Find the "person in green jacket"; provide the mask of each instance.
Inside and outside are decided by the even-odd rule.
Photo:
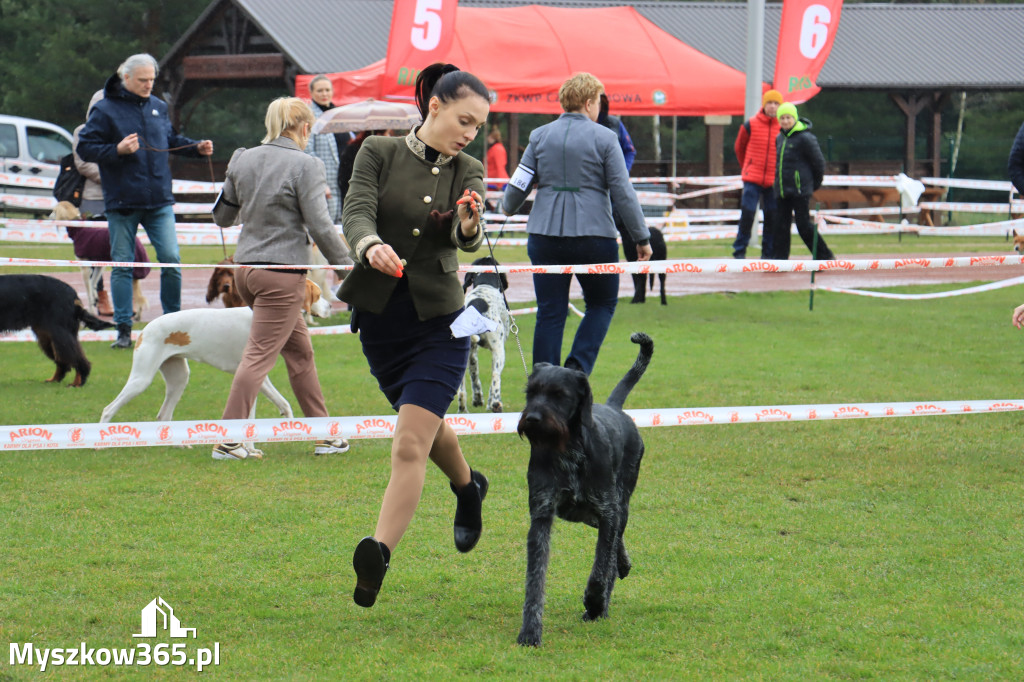
[[[482,242],[483,164],[462,151],[485,124],[489,111],[488,90],[478,78],[451,65],[436,64],[423,69],[416,81],[416,98],[424,123],[404,137],[369,136],[358,151],[343,208],[343,229],[357,262],[339,290],[339,297],[353,307],[353,331],[357,331],[371,372],[398,415],[391,451],[391,476],[384,495],[374,535],[361,539],[352,558],[357,580],[353,601],[363,607],[373,606],[395,549],[411,521],[422,493],[428,457],[444,472],[457,499],[453,537],[458,551],[469,552],[476,544],[482,529],[481,506],[489,485],[486,476],[469,468],[454,431],[443,419],[463,379],[468,361],[469,338],[453,338],[450,325],[464,310],[464,295],[458,275],[458,250],[476,251]]]
[[[787,260],[790,254],[790,227],[795,217],[798,233],[816,260],[833,260],[835,256],[825,243],[822,235],[816,233],[808,211],[811,195],[821,186],[824,177],[825,161],[817,139],[811,131],[812,124],[809,119],[799,118],[796,106],[790,103],[784,103],[776,110],[781,130],[776,139],[777,160],[774,188],[777,206],[777,213],[771,254],[764,257]]]

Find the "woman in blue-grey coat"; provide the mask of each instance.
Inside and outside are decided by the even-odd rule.
[[[624,157],[615,133],[596,123],[600,110],[601,82],[589,73],[578,73],[561,85],[558,98],[565,112],[555,121],[532,131],[527,149],[503,196],[503,211],[510,215],[518,211],[534,185],[538,189],[527,225],[529,258],[534,265],[602,264],[618,261],[617,233],[610,208],[613,201],[637,247],[638,261],[648,261],[652,252],[642,210],[629,179]],[[576,275],[584,294],[585,312],[565,364],[574,364],[590,375],[612,319],[618,298],[619,274]],[[536,273],[533,277],[538,306],[533,345],[533,361],[559,365],[572,275]]]

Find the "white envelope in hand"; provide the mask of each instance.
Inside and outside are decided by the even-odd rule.
[[[479,335],[490,331],[494,331],[498,326],[496,322],[485,317],[474,307],[470,306],[465,309],[450,325],[453,337],[458,338],[467,337],[473,335]]]

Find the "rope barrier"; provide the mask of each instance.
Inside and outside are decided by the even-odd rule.
[[[1024,265],[1024,254],[1007,255],[993,255],[950,257],[940,256],[888,259],[786,260],[712,259],[684,259],[636,262],[617,262],[601,264],[556,265],[504,264],[497,266],[498,271],[508,274],[665,274],[682,273],[700,275],[772,273],[795,272],[807,273],[833,270],[866,271],[913,269],[940,269],[982,267],[1016,267]],[[166,263],[152,262],[147,263],[0,257],[0,266],[67,267],[139,267],[196,269],[213,267],[209,264]],[[309,264],[289,265],[260,265],[222,264],[217,267],[241,269],[349,269],[353,266]],[[468,265],[459,265],[458,272],[491,272],[495,267]]]
[[[392,437],[397,424],[397,415],[239,420],[200,420],[161,422],[83,423],[0,426],[0,441],[4,450],[12,450],[213,445],[224,442],[295,442],[329,438],[372,439]],[[835,403],[831,404],[641,409],[624,410],[640,428],[782,422],[985,414],[1024,410],[1024,400],[1002,400],[932,401],[880,403]],[[445,421],[459,436],[515,434],[520,413],[447,414]]]

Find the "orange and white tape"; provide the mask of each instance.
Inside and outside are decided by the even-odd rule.
[[[0,443],[4,450],[215,445],[224,442],[292,442],[331,438],[361,439],[392,438],[397,425],[397,415],[240,420],[201,420],[162,422],[127,422],[107,424],[56,424],[0,426]],[[640,428],[701,425],[808,421],[983,414],[1024,410],[1024,400],[1002,400],[932,401],[881,403],[838,403],[834,404],[677,408],[625,410]],[[520,413],[448,414],[444,420],[459,436],[516,433]]]
[[[815,286],[815,290],[856,295],[868,297],[901,300],[924,300],[953,297],[978,293],[1020,285],[1024,282],[1024,276],[961,289],[948,291],[914,294],[906,294],[824,286]]]
[[[638,274],[683,273],[704,275],[797,272],[808,273],[832,270],[861,271],[915,269],[941,269],[971,267],[1013,267],[1024,265],[1024,254],[1007,255],[948,257],[925,257],[892,259],[836,260],[757,260],[735,259],[688,259],[636,262],[619,262],[600,264],[555,265],[507,264],[495,266],[460,265],[458,272],[487,272],[496,270],[509,274]],[[180,264],[66,260],[0,257],[0,266],[97,267],[138,267],[195,269],[210,268],[210,264]],[[313,264],[264,266],[256,265],[224,264],[219,267],[259,269],[266,267],[296,269],[341,269],[352,267]]]

